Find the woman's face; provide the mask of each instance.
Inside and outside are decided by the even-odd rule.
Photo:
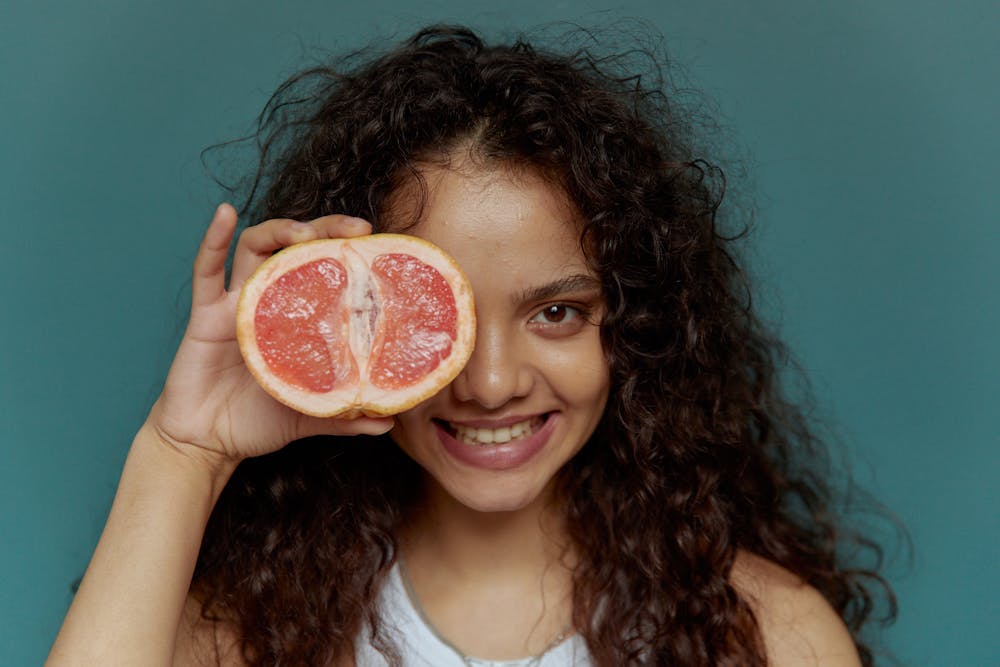
[[[437,490],[477,511],[508,511],[523,508],[542,496],[559,470],[582,447],[599,422],[607,400],[610,376],[598,333],[603,306],[600,289],[579,248],[579,217],[562,192],[535,174],[469,167],[424,170],[429,195],[419,223],[406,232],[430,241],[447,251],[464,270],[473,288],[477,313],[477,345],[466,367],[454,381],[435,396],[399,416],[391,435],[401,448],[425,469]],[[403,189],[394,199],[395,209],[403,212],[418,199],[416,187]]]

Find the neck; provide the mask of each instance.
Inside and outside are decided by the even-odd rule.
[[[560,505],[549,492],[514,512],[478,512],[463,505],[432,483],[422,502],[400,534],[402,554],[415,602],[433,628],[462,654],[494,659],[511,659],[542,654],[566,635],[572,616],[572,574],[573,558]]]
[[[529,572],[536,574],[560,562],[567,566],[570,554],[562,509],[550,490],[535,499],[527,506],[514,511],[494,512],[480,512],[464,506],[431,481],[418,511],[413,513],[402,534],[403,555],[409,563],[434,561],[436,568],[446,568],[453,577],[474,577],[483,572],[488,572],[493,576],[504,573]]]

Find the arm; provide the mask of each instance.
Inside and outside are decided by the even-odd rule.
[[[162,393],[133,442],[103,534],[46,663],[53,667],[64,665],[171,665],[192,574],[208,517],[229,476],[242,459],[275,451],[290,441],[311,435],[381,434],[391,427],[392,419],[359,418],[351,421],[308,417],[279,404],[259,388],[243,364],[235,336],[236,305],[242,284],[267,257],[281,247],[317,238],[370,234],[368,223],[343,216],[328,216],[306,224],[273,219],[242,232],[235,252],[230,287],[225,286],[225,259],[236,225],[236,211],[224,204],[217,211],[195,258],[191,317]]]
[[[233,467],[221,464],[214,469],[196,462],[173,447],[165,446],[147,425],[139,431],[129,452],[108,520],[91,562],[50,655],[49,665],[170,664],[177,629],[204,530],[210,511]]]

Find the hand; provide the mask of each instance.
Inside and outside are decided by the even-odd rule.
[[[347,435],[384,433],[390,429],[394,419],[361,417],[349,420],[311,417],[294,411],[273,399],[261,389],[244,365],[236,340],[236,308],[241,287],[260,264],[279,248],[314,239],[361,236],[372,232],[367,221],[340,215],[327,216],[305,223],[284,219],[269,220],[244,230],[237,243],[229,287],[225,284],[225,259],[237,222],[237,213],[228,203],[219,206],[203,239],[194,264],[190,320],[160,396],[146,422],[164,442],[185,453],[207,458],[209,463],[235,464],[244,458],[270,453],[299,438],[320,434]]]

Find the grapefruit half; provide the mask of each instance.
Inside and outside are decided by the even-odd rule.
[[[475,314],[471,287],[457,264],[440,248],[415,237],[396,234],[379,234],[360,237],[311,241],[285,248],[265,261],[243,286],[237,308],[237,340],[246,365],[261,387],[277,400],[305,414],[323,417],[383,416],[399,413],[432,396],[456,377],[472,353],[475,335]]]

